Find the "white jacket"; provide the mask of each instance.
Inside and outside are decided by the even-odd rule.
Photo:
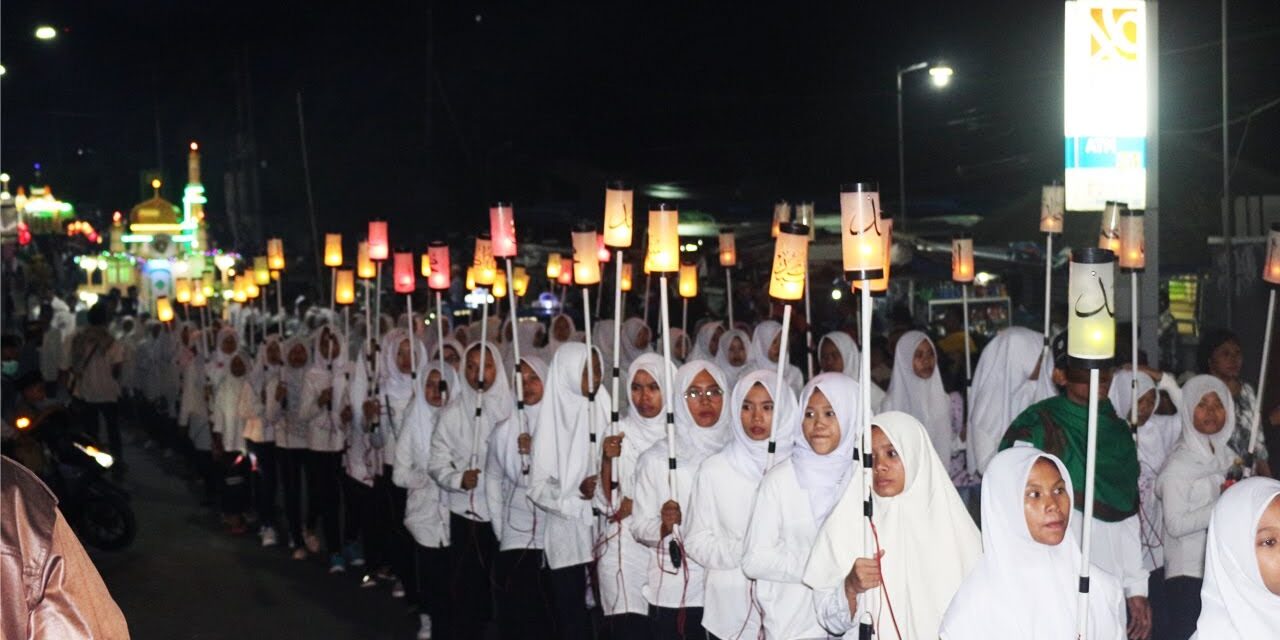
[[[685,544],[688,555],[706,567],[703,627],[719,638],[755,638],[761,625],[760,613],[750,582],[742,568],[745,534],[748,526],[755,497],[756,483],[736,469],[727,451],[710,456],[702,463],[695,477],[688,511],[685,517]]]
[[[487,485],[485,492],[492,525],[501,551],[528,549],[543,549],[546,532],[546,517],[528,497],[528,475],[524,472],[517,450],[517,440],[519,433],[516,421],[521,418],[518,411],[513,417],[496,426],[491,433],[486,464],[482,478]]]
[[[705,569],[698,563],[687,556],[679,569],[673,567],[669,552],[669,545],[676,533],[661,537],[661,507],[670,497],[668,487],[668,456],[666,440],[659,440],[639,457],[636,473],[635,492],[632,515],[627,520],[634,539],[653,550],[648,553],[647,580],[642,592],[649,605],[667,608],[703,607]],[[682,512],[687,512],[696,470],[687,465],[678,465],[675,472],[676,486],[675,501],[681,506]]]
[[[415,398],[404,418],[403,430],[395,445],[395,461],[392,479],[395,484],[408,490],[404,524],[419,545],[434,548],[442,548],[450,545],[450,533],[448,511],[445,505],[443,491],[428,471],[430,455],[429,449],[435,427],[433,423],[439,414],[420,398]]]

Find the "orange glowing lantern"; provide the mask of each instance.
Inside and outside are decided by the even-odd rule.
[[[174,311],[169,298],[163,295],[156,298],[156,316],[159,321],[165,323],[171,322],[174,318]]]
[[[620,287],[623,292],[627,292],[631,291],[633,283],[633,267],[632,263],[624,263],[622,267],[622,276],[620,280]]]
[[[490,236],[492,255],[496,258],[507,258],[514,257],[517,253],[517,245],[514,221],[514,213],[512,205],[508,203],[499,202],[490,207]]]
[[[633,226],[633,192],[630,187],[620,181],[609,183],[606,188],[603,241],[606,246],[617,249],[630,247],[632,242]]]
[[[269,269],[281,271],[285,269],[285,259],[282,239],[278,238],[273,238],[268,240],[267,245],[267,251]]]
[[[605,244],[603,235],[597,234],[596,238],[597,254],[597,259],[599,263],[610,263],[612,255],[610,249]]]
[[[954,236],[952,242],[952,281],[960,283],[968,283],[973,282],[975,275],[974,265],[973,242],[971,236],[967,233],[959,233]]]
[[[416,282],[413,260],[413,254],[409,252],[394,252],[393,257],[393,284],[395,293],[410,295],[415,290]]]
[[[192,297],[192,283],[191,279],[185,278],[177,278],[174,283],[175,298],[178,303],[183,304],[190,304]]]
[[[341,305],[349,305],[355,302],[354,271],[349,269],[341,269],[336,272],[335,289],[335,303]]]
[[[803,298],[808,256],[808,230],[804,225],[788,222],[784,222],[779,225],[779,233],[775,242],[775,251],[770,279],[769,293],[772,297],[786,301],[795,301]]]
[[[387,259],[390,255],[388,235],[388,225],[386,221],[380,221],[377,220],[368,222],[368,233],[367,237],[369,258],[375,262],[379,262]]]
[[[1266,259],[1264,269],[1263,278],[1266,283],[1273,285],[1280,285],[1280,223],[1273,223],[1270,228],[1267,243]]]
[[[1121,213],[1119,230],[1120,240],[1120,249],[1118,259],[1118,264],[1121,269],[1127,271],[1142,271],[1145,267],[1144,211],[1140,210],[1130,210],[1126,208]]]
[[[513,279],[514,293],[517,297],[523,297],[527,292],[530,281],[530,277],[525,267],[519,266],[515,266],[515,274]]]
[[[449,289],[451,276],[451,266],[448,245],[441,241],[434,241],[428,244],[428,254],[431,265],[428,280],[429,287],[436,291],[444,291]]]
[[[476,288],[475,273],[475,266],[468,266],[466,271],[465,280],[465,287],[468,291],[472,291]]]
[[[200,308],[207,306],[207,296],[203,287],[195,287],[192,292],[190,305],[193,307]]]
[[[678,283],[678,293],[680,297],[688,299],[696,297],[698,292],[698,282],[697,265],[692,263],[682,263],[679,268]]]
[[[269,262],[269,258],[264,256],[259,256],[254,258],[252,275],[254,282],[257,286],[265,286],[270,284],[271,280],[271,271],[268,266]]]
[[[884,247],[883,274],[880,278],[873,279],[865,283],[871,293],[875,294],[887,292],[891,266],[891,253],[892,241],[893,219],[882,212],[881,221],[883,232]],[[855,291],[861,283],[855,281],[854,286]]]
[[[1127,203],[1112,201],[1107,201],[1102,215],[1098,247],[1110,251],[1114,254],[1119,254],[1121,247],[1119,226],[1122,211],[1127,210]]]
[[[505,269],[498,269],[496,275],[491,291],[492,295],[497,299],[505,298],[508,290],[506,273]]]
[[[340,234],[327,233],[325,237],[324,264],[332,268],[340,267],[343,263],[342,239]]]
[[[558,280],[562,270],[562,259],[561,254],[553,252],[548,255],[546,273],[548,279],[553,280]]]
[[[842,185],[840,194],[842,251],[843,267],[846,279],[854,281],[868,281],[882,277],[885,247],[885,231],[880,222],[880,207],[878,187],[875,183],[862,182]]]
[[[722,267],[735,267],[737,261],[735,232],[730,228],[720,228],[719,235],[719,262]]]
[[[660,273],[671,273],[678,272],[680,259],[680,251],[678,229],[678,212],[674,205],[663,203],[649,211],[648,271]]]
[[[1065,186],[1055,184],[1042,186],[1042,202],[1040,218],[1040,231],[1044,233],[1062,233],[1065,208]]]
[[[556,283],[567,286],[573,284],[574,268],[573,260],[568,259],[562,259],[562,268]]]
[[[599,283],[601,278],[600,266],[598,258],[597,233],[594,226],[584,223],[579,223],[572,232],[572,241],[574,249],[573,262],[573,278],[575,283],[581,286],[593,285]]]
[[[360,279],[371,279],[375,277],[377,272],[375,263],[370,259],[369,252],[369,246],[367,242],[358,242],[356,274]]]
[[[488,233],[480,233],[476,239],[473,263],[475,270],[475,281],[478,286],[489,287],[493,285],[496,278],[497,267],[493,253],[491,240]]]

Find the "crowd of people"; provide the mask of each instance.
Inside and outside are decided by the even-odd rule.
[[[388,585],[420,615],[420,638],[480,638],[492,624],[501,638],[849,638],[868,623],[880,638],[1075,638],[1080,613],[1081,535],[1087,461],[1089,374],[1067,358],[1065,331],[1045,349],[1041,333],[1010,327],[983,346],[967,391],[953,352],[923,329],[898,327],[861,348],[851,333],[833,330],[813,345],[813,372],[805,372],[803,341],[780,357],[782,325],[767,319],[750,326],[703,320],[690,334],[670,329],[671,360],[645,320],[625,318],[615,354],[612,321],[595,323],[589,341],[570,315],[437,326],[420,317],[378,318],[371,327],[318,309],[277,335],[238,309],[208,326],[125,315],[104,302],[91,308],[82,327],[61,303],[51,305],[38,342],[5,336],[6,453],[15,452],[14,404],[68,399],[88,431],[105,424],[118,469],[127,469],[118,423],[127,415],[146,430],[148,445],[182,453],[199,476],[205,503],[221,510],[230,535],[256,534],[263,546],[282,546],[298,561],[316,557],[332,572],[361,571],[363,586]],[[1229,332],[1201,336],[1199,373],[1180,376],[1145,365],[1102,370],[1087,605],[1089,638],[1267,638],[1280,634],[1280,481],[1272,480],[1264,438],[1249,455],[1254,411],[1265,425],[1280,425],[1280,408],[1267,409],[1240,373],[1241,345]],[[864,504],[863,464],[871,467],[870,505]],[[864,422],[864,384],[874,417]]]

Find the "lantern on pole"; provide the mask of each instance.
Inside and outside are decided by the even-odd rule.
[[[975,278],[975,272],[972,237],[967,233],[959,233],[954,236],[952,242],[952,277],[953,281],[961,284],[962,295],[963,336],[965,359],[965,393],[967,394],[972,375],[972,370],[969,325],[968,288]]]
[[[191,306],[197,308],[203,308],[207,306],[207,297],[202,287],[195,287],[191,293]]]
[[[467,266],[465,278],[465,287],[468,291],[472,291],[476,288],[475,273],[475,265]]]
[[[1266,391],[1267,375],[1276,300],[1276,291],[1280,286],[1280,223],[1272,223],[1268,234],[1266,254],[1262,277],[1269,289],[1268,307],[1265,328],[1257,397],[1263,397]],[[1245,457],[1246,472],[1251,474],[1259,436],[1261,411],[1254,411],[1251,423],[1249,447]]]
[[[733,309],[732,268],[737,265],[736,243],[735,234],[732,228],[724,227],[719,230],[719,264],[724,267],[726,283],[726,313],[730,330],[734,328]]]
[[[679,270],[680,254],[678,228],[678,211],[672,204],[660,203],[650,210],[649,215],[648,257],[650,271],[661,274],[675,273]]]
[[[795,205],[793,221],[808,228],[808,238],[811,243],[815,238],[815,210],[813,202],[803,202]],[[814,349],[811,324],[805,323],[805,351],[807,374],[810,380],[814,375]],[[811,318],[811,287],[808,281],[809,271],[806,265],[806,280],[804,290],[804,313],[806,318]]]
[[[557,283],[563,286],[568,286],[573,284],[574,266],[571,259],[562,259],[562,268],[557,278]]]
[[[1122,211],[1127,210],[1127,203],[1113,201],[1106,201],[1102,216],[1099,237],[1098,248],[1105,249],[1119,255],[1121,249],[1120,244],[1120,220]]]
[[[815,214],[815,206],[813,202],[804,202],[795,204],[793,221],[808,228],[808,237],[811,242],[816,238]]]
[[[415,289],[416,281],[413,262],[413,254],[408,252],[395,252],[393,255],[393,284],[395,292],[401,294],[411,294]]]
[[[157,296],[156,303],[156,316],[159,321],[163,323],[170,323],[174,318],[174,312],[169,298],[165,295]]]
[[[176,301],[181,304],[190,304],[192,297],[192,280],[188,278],[179,278],[174,281],[174,289]]]
[[[681,325],[682,331],[687,331],[688,304],[690,299],[696,297],[698,292],[698,276],[696,263],[682,262],[679,268],[677,283],[677,293],[682,299],[682,321]]]
[[[786,200],[780,200],[775,203],[773,210],[773,216],[771,228],[771,237],[776,239],[780,231],[780,224],[791,221],[791,206]]]
[[[1065,186],[1057,184],[1055,180],[1054,184],[1042,186],[1042,199],[1040,217],[1040,231],[1046,234],[1044,304],[1044,324],[1043,335],[1046,354],[1049,350],[1050,338],[1050,329],[1052,282],[1053,236],[1062,232],[1065,208]]]
[[[623,263],[622,268],[622,275],[620,279],[620,284],[622,292],[630,292],[633,287],[633,263]]]
[[[882,212],[881,217],[882,238],[884,243],[883,260],[883,273],[881,277],[864,282],[854,281],[854,288],[859,289],[863,286],[867,287],[872,294],[882,294],[887,291],[890,276],[893,223],[893,218]]]
[[[441,241],[429,242],[427,255],[430,263],[430,274],[428,278],[428,284],[431,289],[438,292],[447,290],[450,285],[451,264],[449,250],[447,244]]]
[[[282,239],[278,238],[268,239],[267,246],[268,267],[273,270],[285,270],[285,258]]]
[[[483,287],[491,287],[495,281],[497,269],[489,233],[482,233],[477,236],[473,260],[474,276],[476,284]]]
[[[214,274],[210,270],[203,273],[200,290],[201,288],[205,297],[207,298],[214,295]]]
[[[808,228],[798,223],[785,222],[779,225],[770,276],[769,295],[782,302],[783,314],[775,387],[772,391],[774,398],[781,397],[786,364],[791,315],[792,303],[803,299],[807,272],[809,239]],[[768,459],[766,470],[772,467],[776,443],[771,429],[768,445]]]
[[[491,254],[495,258],[507,258],[514,257],[517,253],[517,244],[513,208],[510,203],[498,202],[489,208]]]
[[[507,295],[508,289],[507,272],[503,269],[498,269],[491,292],[495,299],[504,299]]]
[[[612,257],[609,247],[606,246],[603,235],[597,234],[596,238],[597,258],[598,262],[602,264],[606,264],[610,262]]]
[[[423,253],[420,257],[420,273],[422,277],[430,279],[431,274],[431,265],[429,253]]]
[[[554,281],[558,281],[562,270],[562,258],[560,253],[553,252],[548,255],[547,262],[546,273],[548,280]]]
[[[602,234],[604,243],[608,247],[618,249],[631,247],[632,242],[633,226],[633,190],[623,182],[616,181],[607,184],[604,214],[604,230]]]
[[[580,286],[587,286],[599,283],[601,279],[600,266],[598,258],[597,239],[597,233],[594,226],[586,223],[578,223],[572,232],[572,241],[574,249],[573,260],[573,278],[575,283]]]
[[[343,263],[342,238],[340,234],[332,233],[325,234],[324,265],[332,268],[341,267]]]
[[[1138,371],[1138,343],[1139,309],[1138,282],[1139,273],[1145,268],[1144,212],[1140,210],[1132,210],[1125,208],[1120,211],[1119,235],[1120,245],[1118,264],[1122,272],[1130,273],[1131,287],[1131,371]],[[1133,376],[1131,382],[1132,401],[1129,419],[1134,428],[1135,438],[1138,418],[1136,390],[1137,390],[1137,377]]]
[[[513,281],[513,293],[518,297],[523,297],[527,292],[530,281],[530,277],[525,267],[517,266],[515,269],[515,275]]]
[[[878,187],[875,183],[861,182],[842,186],[840,195],[841,211],[842,258],[846,279],[857,281],[873,280],[882,276],[885,250],[884,230],[880,222],[880,207]]]
[[[369,255],[369,246],[367,242],[360,242],[358,245],[356,274],[359,278],[367,280],[375,278],[377,270],[375,264]]]
[[[337,272],[335,292],[335,300],[338,305],[350,305],[354,303],[355,299],[355,283],[354,271],[350,269],[341,269]]]
[[[368,252],[369,258],[376,263],[388,259],[390,254],[388,234],[388,225],[387,221],[375,220],[369,222],[367,234]]]
[[[253,271],[252,275],[255,284],[261,287],[270,284],[271,279],[270,270],[268,266],[268,258],[264,256],[259,256],[254,258],[253,265]]]

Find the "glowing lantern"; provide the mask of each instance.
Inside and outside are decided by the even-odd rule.
[[[681,298],[693,298],[697,296],[698,290],[698,277],[696,264],[688,263],[682,263],[679,268],[678,285],[678,293]]]
[[[325,234],[324,265],[333,268],[340,267],[343,263],[342,239],[340,234]]]
[[[861,182],[842,186],[840,196],[843,269],[847,280],[872,280],[882,277],[885,247],[885,230],[880,223],[880,209],[878,186],[874,183]]]
[[[466,271],[465,282],[465,288],[469,291],[476,289],[476,284],[474,275],[475,271],[475,266],[468,266]]]
[[[368,233],[367,238],[369,259],[378,262],[388,259],[390,253],[389,249],[388,228],[387,221],[374,221],[368,222]]]
[[[192,297],[192,280],[185,278],[180,278],[175,280],[174,287],[176,301],[181,304],[190,304]]]
[[[561,272],[557,278],[557,283],[566,286],[573,284],[574,266],[572,260],[567,259],[563,259]]]
[[[349,305],[355,302],[354,271],[350,269],[341,269],[336,272],[335,289],[334,291],[336,304],[343,305]]]
[[[611,260],[612,254],[609,248],[605,244],[603,235],[597,233],[596,240],[598,263],[609,263]]]
[[[1280,223],[1273,223],[1270,228],[1267,243],[1267,250],[1263,276],[1264,280],[1268,283],[1274,285],[1280,285]]]
[[[254,257],[252,278],[257,286],[265,286],[269,284],[271,280],[270,273],[268,266],[268,258],[263,256]]]
[[[784,200],[780,200],[774,204],[771,232],[771,238],[777,238],[780,231],[780,224],[791,221],[791,208],[789,203]]]
[[[360,279],[371,279],[376,277],[377,270],[374,262],[370,259],[369,252],[369,247],[367,242],[358,242],[356,274]]]
[[[624,263],[622,269],[622,276],[620,280],[621,289],[623,292],[627,292],[631,291],[633,283],[633,265],[630,263]]]
[[[429,278],[431,274],[430,257],[428,253],[423,253],[420,257],[420,274],[425,278]]]
[[[451,266],[448,246],[443,241],[434,241],[428,244],[428,255],[431,265],[428,280],[429,287],[436,291],[443,291],[449,289],[451,276]]]
[[[1115,256],[1109,250],[1087,247],[1072,255],[1069,270],[1069,290],[1068,341],[1067,350],[1072,366],[1079,368],[1098,368],[1105,365],[1113,358],[1115,349],[1114,288],[1114,276]]]
[[[1121,212],[1128,209],[1126,203],[1111,201],[1107,201],[1102,215],[1098,247],[1110,251],[1114,254],[1120,253],[1120,240],[1119,229]]]
[[[156,300],[156,316],[159,321],[165,323],[171,322],[174,318],[174,310],[168,297],[161,295]]]
[[[572,241],[574,249],[573,264],[574,273],[573,277],[576,284],[583,286],[593,285],[599,283],[601,278],[600,265],[598,260],[597,233],[594,227],[585,223],[579,223],[572,232]]]
[[[212,271],[206,271],[202,277],[202,287],[203,293],[206,298],[214,295],[214,275]],[[194,301],[194,295],[193,297],[193,303]]]
[[[517,266],[515,269],[515,275],[513,279],[514,292],[516,296],[523,297],[527,292],[530,281],[530,277],[525,267]]]
[[[973,281],[975,276],[973,248],[973,241],[968,233],[960,233],[953,237],[952,244],[952,280],[959,283],[969,283]]]
[[[243,275],[238,275],[234,277],[233,286],[233,294],[232,299],[236,302],[244,304],[247,300],[246,287],[245,279]]]
[[[652,272],[652,258],[647,252],[643,261],[643,271],[647,277]]]
[[[1053,185],[1042,186],[1042,203],[1040,217],[1040,231],[1046,233],[1061,233],[1063,229],[1063,222],[1065,207],[1065,185]]]
[[[495,259],[492,250],[492,246],[489,234],[481,232],[476,239],[473,265],[475,269],[475,281],[477,285],[487,287],[492,286],[495,280],[497,268]]]
[[[891,255],[893,220],[882,212],[881,221],[885,250],[884,248],[883,275],[879,278],[873,279],[865,283],[871,293],[882,293],[887,291],[890,276],[891,262]],[[858,288],[858,283],[855,281],[854,289]]]
[[[648,271],[660,273],[671,273],[679,271],[680,251],[678,229],[678,210],[672,205],[663,202],[649,212],[648,243]]]
[[[393,284],[395,292],[401,294],[411,294],[415,289],[416,281],[413,260],[413,254],[409,252],[396,252],[393,256]]]
[[[786,301],[795,301],[803,298],[808,249],[808,230],[805,226],[784,221],[779,227],[779,233],[775,242],[775,250],[770,279],[769,293],[772,297]]]
[[[809,237],[810,241],[814,240],[816,228],[815,223],[815,212],[814,203],[810,202],[803,202],[795,205],[794,212],[794,221],[809,228]]]
[[[505,298],[507,293],[507,281],[505,269],[498,269],[491,292],[494,297],[498,299]]]
[[[630,187],[620,181],[609,183],[606,187],[606,197],[604,215],[604,227],[603,240],[605,245],[612,248],[626,248],[631,246],[633,229],[633,192]]]
[[[257,299],[261,292],[260,289],[255,280],[253,274],[245,274],[244,278],[244,289],[247,299]]]
[[[496,258],[505,258],[514,257],[517,253],[517,246],[514,222],[514,212],[511,204],[499,202],[490,207],[490,231],[492,255]]]
[[[1122,270],[1131,271],[1142,271],[1145,267],[1144,211],[1124,209],[1121,213],[1119,232],[1120,238],[1120,252],[1118,258],[1118,265]]]
[[[560,254],[552,252],[548,256],[546,272],[548,279],[553,280],[557,280],[561,274],[562,268],[562,259]]]
[[[722,267],[731,267],[736,266],[737,259],[736,252],[736,241],[734,231],[730,228],[721,228],[719,234],[719,262]]]
[[[202,287],[195,287],[192,292],[190,305],[193,307],[200,308],[207,306],[207,295]]]
[[[269,268],[273,270],[285,270],[285,259],[282,239],[278,238],[273,238],[268,240],[267,245],[267,253]]]

